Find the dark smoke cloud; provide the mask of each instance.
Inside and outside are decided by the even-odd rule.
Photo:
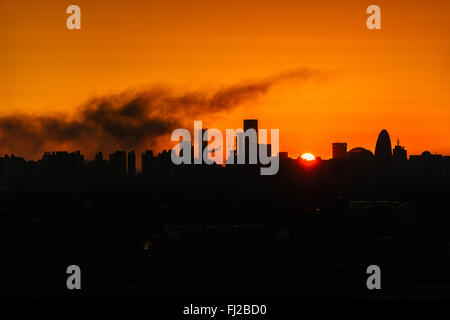
[[[201,116],[208,116],[236,108],[266,93],[274,86],[286,81],[305,81],[318,73],[308,69],[302,69],[283,73],[257,81],[251,81],[227,87],[222,88],[212,93],[197,91],[178,94],[166,87],[154,87],[143,90],[130,90],[114,95],[106,95],[94,98],[88,101],[80,107],[74,116],[57,114],[46,116],[34,116],[17,114],[0,117],[0,149],[2,153],[14,153],[29,157],[38,157],[46,150],[53,150],[57,148],[76,149],[91,154],[99,150],[110,151],[118,149],[132,149],[141,150],[153,147],[156,143],[158,138],[171,133],[174,129],[182,127],[196,117],[201,120]]]

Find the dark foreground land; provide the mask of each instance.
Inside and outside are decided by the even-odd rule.
[[[0,297],[5,298],[58,298],[130,298],[167,300],[178,299],[276,299],[329,298],[347,299],[398,298],[426,299],[450,298],[450,201],[448,188],[358,188],[338,189],[280,183],[257,183],[230,185],[148,185],[144,183],[129,183],[95,186],[7,187],[0,190]],[[66,288],[66,267],[77,264],[82,269],[82,290],[75,292]],[[375,264],[381,267],[382,274],[382,290],[369,291],[366,286],[366,267]]]

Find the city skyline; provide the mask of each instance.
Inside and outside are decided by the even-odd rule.
[[[319,154],[312,154],[316,158],[325,160],[343,157],[347,154],[358,149],[368,150],[374,157],[377,157],[377,149],[381,158],[388,156],[395,157],[396,153],[401,153],[405,152],[405,157],[416,156],[421,155],[426,152],[435,155],[450,157],[450,154],[441,154],[435,153],[426,148],[416,154],[407,153],[407,146],[400,145],[400,139],[396,138],[397,144],[392,149],[392,141],[388,132],[385,128],[379,132],[376,142],[372,148],[365,146],[354,146],[347,142],[331,142],[331,156],[327,158]],[[63,153],[76,154],[80,154],[80,149],[74,150],[42,150],[42,157],[27,159],[19,154],[14,153],[6,153],[2,156],[21,158],[32,161],[43,159],[50,154]],[[241,128],[244,132],[248,129],[258,129],[258,119],[243,119],[244,124]],[[303,155],[311,152],[307,150],[294,152],[292,153],[285,150],[280,150],[279,153],[284,155],[288,154],[290,159],[298,159]],[[134,149],[126,150],[121,149],[109,152],[109,157],[119,153],[125,152],[125,157],[133,157],[136,163],[136,152]],[[172,148],[176,143],[171,143],[173,144],[171,148],[159,150],[151,149],[145,149],[139,152],[143,155],[149,152],[156,155],[166,152],[170,152]],[[86,161],[91,160],[95,160],[103,156],[104,150],[98,150],[95,154],[85,158]],[[203,141],[201,148],[204,150],[209,143]],[[249,143],[249,139],[245,139],[245,145]],[[227,156],[224,151],[224,160]],[[234,143],[234,149],[236,152],[236,146]],[[203,132],[208,129],[202,129]],[[258,143],[262,143],[258,139]],[[136,167],[133,171],[137,169]]]
[[[393,138],[399,137],[413,155],[426,149],[441,154],[450,154],[450,124],[448,81],[448,38],[450,26],[445,14],[450,8],[447,1],[417,1],[380,3],[382,14],[382,30],[368,30],[365,25],[367,2],[358,0],[344,2],[326,1],[319,4],[288,1],[264,1],[256,6],[252,0],[232,4],[222,1],[209,2],[202,0],[186,3],[178,0],[145,2],[110,3],[106,1],[78,1],[82,14],[82,29],[69,31],[66,27],[66,5],[50,0],[37,2],[1,2],[0,23],[3,50],[0,54],[0,66],[4,75],[0,81],[0,130],[19,119],[27,129],[36,126],[36,130],[24,132],[22,139],[15,137],[16,154],[30,153],[42,128],[36,124],[37,117],[50,118],[61,113],[66,121],[84,119],[78,110],[93,100],[101,100],[112,95],[125,96],[144,90],[151,92],[160,87],[172,93],[163,96],[169,100],[196,95],[208,98],[226,90],[251,84],[266,84],[281,74],[301,70],[310,70],[301,77],[280,82],[224,111],[200,114],[200,118],[207,126],[221,129],[240,126],[239,118],[263,118],[262,127],[280,129],[280,149],[296,155],[300,151],[309,152],[326,158],[331,157],[330,142],[348,140],[350,148],[365,145],[372,151],[372,138],[382,127],[388,130]],[[58,138],[42,135],[49,145],[45,149],[77,150],[67,135]],[[155,151],[167,148],[164,141],[153,141]],[[0,148],[6,149],[13,138],[0,140]],[[120,149],[123,141],[119,140],[109,151]],[[87,144],[82,147],[89,147],[89,137],[79,138]],[[187,116],[183,114],[169,119],[177,121]],[[201,110],[208,110],[207,106],[199,104]],[[161,140],[170,141],[165,135]]]
[[[58,174],[63,175],[59,178],[65,179],[69,175],[76,181],[83,176],[93,175],[94,179],[107,179],[118,180],[140,176],[159,175],[158,170],[166,171],[165,167],[169,165],[180,166],[172,163],[170,154],[173,150],[164,150],[157,152],[151,149],[142,151],[140,157],[136,157],[136,150],[117,150],[104,157],[103,151],[98,151],[92,159],[87,157],[78,150],[74,151],[45,151],[40,159],[27,159],[13,154],[0,157],[0,176],[7,177],[18,173],[21,178],[24,172],[29,175],[29,182],[33,182],[33,175],[40,176],[40,179],[46,179],[42,174],[42,163],[55,167],[60,167],[61,173],[50,173],[55,169],[47,168],[47,173],[58,179]],[[351,161],[358,159],[363,162],[375,160],[384,162],[394,160],[400,162],[414,161],[423,157],[436,157],[445,159],[450,163],[450,155],[431,154],[427,149],[417,155],[409,154],[406,146],[401,146],[397,137],[397,143],[393,149],[390,136],[387,130],[382,129],[377,137],[374,152],[362,147],[355,147],[347,150],[348,142],[331,142],[332,152],[332,157],[327,159],[306,152],[297,157],[290,156],[288,151],[279,150],[279,159],[283,161],[290,160],[304,162],[340,161],[344,160]],[[258,130],[258,119],[243,119],[244,133],[248,130]],[[224,155],[224,159],[234,157],[236,162],[238,153],[235,139],[233,154]],[[249,150],[250,139],[245,137],[244,142],[246,155]],[[191,140],[191,162],[186,165],[194,164],[194,146]],[[203,141],[200,146],[202,155],[209,142]],[[260,141],[257,133],[256,144],[257,151],[264,142]],[[224,167],[231,165],[224,162],[218,165]],[[269,153],[271,149],[270,142],[266,147]],[[245,164],[249,163],[248,157],[246,157]],[[37,172],[30,175],[30,170]],[[203,133],[209,129],[201,129]],[[156,165],[157,161],[162,163]],[[257,160],[258,166],[261,163]],[[182,163],[181,167],[187,164]],[[32,165],[27,169],[23,168]],[[18,181],[23,181],[20,177]],[[6,161],[15,161],[10,163]]]

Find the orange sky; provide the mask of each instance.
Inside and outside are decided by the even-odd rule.
[[[206,90],[241,82],[247,79],[260,79],[283,71],[307,67],[321,72],[323,76],[299,85],[288,83],[275,87],[267,94],[230,112],[203,119],[205,126],[224,129],[242,127],[242,118],[258,118],[260,128],[280,128],[280,150],[287,151],[293,156],[306,151],[325,158],[331,157],[331,142],[347,142],[350,148],[361,146],[373,151],[378,133],[383,128],[388,130],[393,140],[398,137],[412,155],[428,149],[434,153],[450,154],[450,18],[450,1],[436,1],[374,1],[226,0],[131,0],[125,1],[87,0],[63,1],[59,0],[21,1],[0,0],[0,116],[13,113],[44,114],[56,112],[71,113],[88,98],[150,84],[163,83],[181,88]],[[82,31],[66,30],[66,7],[71,4],[80,5],[82,14]],[[367,30],[365,23],[367,16],[365,10],[369,4],[379,4],[382,15],[382,30]]]

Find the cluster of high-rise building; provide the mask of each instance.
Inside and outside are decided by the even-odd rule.
[[[42,158],[36,161],[26,161],[23,157],[10,156],[6,155],[0,159],[0,183],[9,185],[32,184],[36,183],[59,182],[67,184],[86,182],[119,181],[136,176],[136,158],[135,151],[116,151],[110,155],[108,160],[103,158],[102,152],[98,152],[93,160],[86,161],[84,156],[78,151],[74,152],[58,151],[56,152],[45,152]]]
[[[332,160],[321,161],[320,170],[327,180],[336,180],[343,183],[352,184],[359,182],[367,184],[382,183],[414,183],[424,185],[428,183],[446,183],[450,182],[450,156],[434,155],[427,151],[424,152],[420,155],[412,155],[408,158],[407,149],[403,146],[401,146],[398,139],[396,146],[392,149],[391,140],[389,134],[386,130],[382,130],[379,135],[375,147],[375,154],[365,148],[357,147],[347,151],[347,143],[341,142],[332,143]]]
[[[172,164],[170,151],[166,150],[156,154],[151,150],[144,151],[141,156],[141,172],[137,171],[135,151],[119,151],[110,154],[108,159],[104,159],[102,152],[98,152],[93,160],[86,160],[80,151],[72,152],[61,151],[55,152],[45,152],[42,158],[37,161],[27,161],[20,157],[6,155],[0,158],[0,184],[7,185],[35,184],[57,182],[66,184],[122,182],[132,180],[159,182],[194,182],[203,180],[207,178],[239,177],[245,179],[253,174],[257,175],[258,171],[255,166],[247,165],[176,165]],[[347,151],[347,142],[336,142],[332,144],[332,159],[324,160],[317,158],[315,165],[308,169],[316,175],[316,181],[322,181],[340,183],[367,183],[396,180],[421,183],[430,182],[450,182],[450,157],[425,152],[420,155],[413,155],[408,158],[406,149],[398,143],[392,150],[390,135],[386,130],[382,130],[378,137],[375,148],[375,154],[365,148],[357,147]],[[298,163],[298,159],[290,159],[287,152],[279,152],[281,175],[295,176],[295,172],[302,170],[302,166]],[[244,120],[244,130],[253,129],[258,133],[258,120],[254,119]],[[248,152],[248,139],[246,139],[246,156]],[[270,144],[267,149],[270,155]],[[258,140],[257,148],[261,147]],[[204,142],[203,149],[207,148]]]
[[[347,143],[337,142],[332,144],[332,159],[343,158],[349,156],[357,155],[366,157],[370,158],[385,159],[389,159],[393,158],[398,160],[405,161],[407,160],[407,152],[405,147],[399,145],[399,141],[397,138],[397,144],[393,150],[391,144],[391,140],[389,134],[386,130],[382,130],[379,135],[376,143],[375,150],[375,156],[371,151],[364,148],[358,147],[352,149],[347,152]]]

